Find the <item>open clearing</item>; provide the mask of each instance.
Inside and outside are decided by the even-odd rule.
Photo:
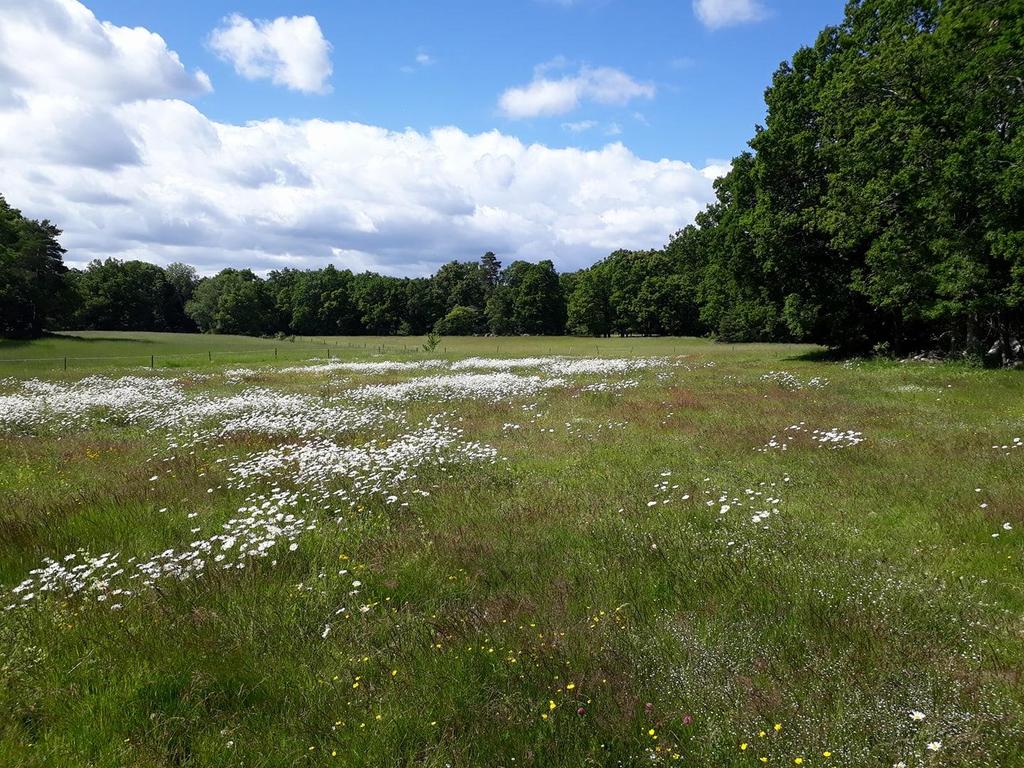
[[[815,362],[804,347],[714,344],[691,339],[445,339],[435,355],[412,351],[417,339],[328,339],[326,344],[104,332],[105,341],[52,339],[0,351],[3,357],[61,357],[88,346],[98,355],[198,355],[192,362],[98,361],[64,372],[51,362],[0,367],[0,660],[0,766],[577,766],[586,765],[800,766],[1010,766],[1024,764],[1024,566],[1024,378],[1019,373],[923,363]],[[273,346],[303,355],[331,361],[272,360]],[[251,359],[227,362],[216,354],[252,348]]]

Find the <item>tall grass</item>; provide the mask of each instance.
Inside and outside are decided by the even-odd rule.
[[[598,341],[586,355],[687,355],[670,366],[626,374],[637,386],[606,392],[583,389],[603,377],[584,376],[523,399],[410,401],[373,426],[331,437],[347,446],[389,441],[435,413],[498,451],[497,461],[418,467],[397,502],[371,495],[347,505],[309,499],[297,508],[318,527],[267,558],[181,582],[164,581],[112,610],[89,594],[43,596],[0,617],[0,766],[518,766],[644,765],[741,766],[1024,766],[1023,633],[1024,449],[993,449],[1024,435],[1024,380],[1017,374],[943,365],[816,362],[798,357],[807,349],[660,339]],[[131,558],[182,545],[237,515],[249,492],[269,492],[289,477],[232,488],[232,463],[280,444],[316,445],[314,435],[241,433],[170,449],[166,432],[97,414],[80,426],[47,422],[0,439],[0,576],[6,592],[45,557],[59,558],[79,548]],[[349,389],[431,373],[283,373],[261,360],[248,375],[222,376],[225,364],[155,374],[182,378],[189,397],[227,395],[256,386],[305,395],[326,406],[345,405]],[[447,356],[581,354],[578,339],[450,339]],[[814,428],[861,431],[864,442],[835,449],[811,439]],[[339,343],[337,357],[411,360],[404,353],[375,354]],[[785,449],[757,450],[785,433],[793,437]],[[349,487],[342,479],[317,483],[316,492]],[[20,383],[5,380],[0,395],[20,391]]]

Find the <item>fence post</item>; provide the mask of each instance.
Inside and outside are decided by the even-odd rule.
[[[276,346],[274,349],[274,357],[276,361],[278,357],[278,350]]]
[[[67,356],[64,356],[63,363],[63,367],[66,372],[67,369]]]
[[[208,361],[211,362],[212,362],[212,351],[208,350]]]
[[[155,367],[155,356],[153,355],[151,355],[151,369],[154,369]]]
[[[327,347],[327,360],[330,361],[330,349],[331,348]]]

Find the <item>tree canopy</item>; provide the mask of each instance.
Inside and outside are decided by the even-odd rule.
[[[0,195],[0,336],[12,338],[29,338],[37,336],[66,308],[69,298],[64,279],[66,268],[63,263],[64,250],[58,242],[61,231],[47,220],[37,221],[24,217],[19,210],[12,208]]]
[[[37,336],[45,327],[192,330],[217,333],[390,334],[708,334],[727,341],[808,341],[854,354],[874,350],[904,354],[926,349],[993,357],[1001,363],[1024,357],[1024,90],[1024,0],[850,0],[842,20],[777,68],[765,93],[766,119],[715,186],[716,200],[658,250],[618,250],[585,270],[559,275],[551,261],[502,263],[490,250],[478,261],[449,261],[430,277],[400,278],[335,268],[273,271],[264,278],[249,270],[227,269],[203,279],[184,263],[162,267],[135,261],[93,261],[85,270],[65,270],[56,226],[27,219],[0,198],[0,333],[7,336]]]

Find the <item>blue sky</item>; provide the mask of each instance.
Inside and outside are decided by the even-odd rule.
[[[842,18],[841,0],[766,0],[763,20],[710,30],[697,19],[689,0],[519,0],[508,2],[394,0],[382,2],[321,2],[283,3],[271,1],[149,2],[105,0],[88,3],[101,19],[158,31],[187,65],[200,67],[212,77],[216,91],[197,102],[211,118],[235,122],[272,117],[317,118],[360,121],[395,129],[455,125],[472,134],[495,128],[527,140],[558,146],[598,147],[610,140],[608,125],[618,124],[621,140],[643,158],[669,157],[699,163],[709,158],[729,159],[743,149],[755,123],[764,120],[763,93],[775,68],[801,45],[812,44],[819,29]],[[269,20],[281,15],[314,15],[332,48],[332,93],[308,95],[237,77],[205,44],[210,31],[232,12]],[[531,81],[534,67],[559,57],[572,62],[614,67],[658,87],[655,98],[620,106],[587,105],[567,116],[520,120],[505,119],[495,105],[504,89]],[[597,121],[595,128],[575,135],[562,128],[563,122]],[[433,59],[428,66],[415,65],[421,52]]]
[[[336,266],[395,274],[427,274],[449,259],[473,259],[492,249],[504,260],[551,258],[561,270],[587,266],[617,248],[658,248],[714,198],[713,184],[764,118],[763,92],[778,64],[843,15],[840,0],[577,0],[336,2],[72,0],[0,0],[0,193],[30,216],[50,218],[63,228],[68,262],[78,267],[97,257],[191,263],[207,274],[228,266],[266,270]]]

